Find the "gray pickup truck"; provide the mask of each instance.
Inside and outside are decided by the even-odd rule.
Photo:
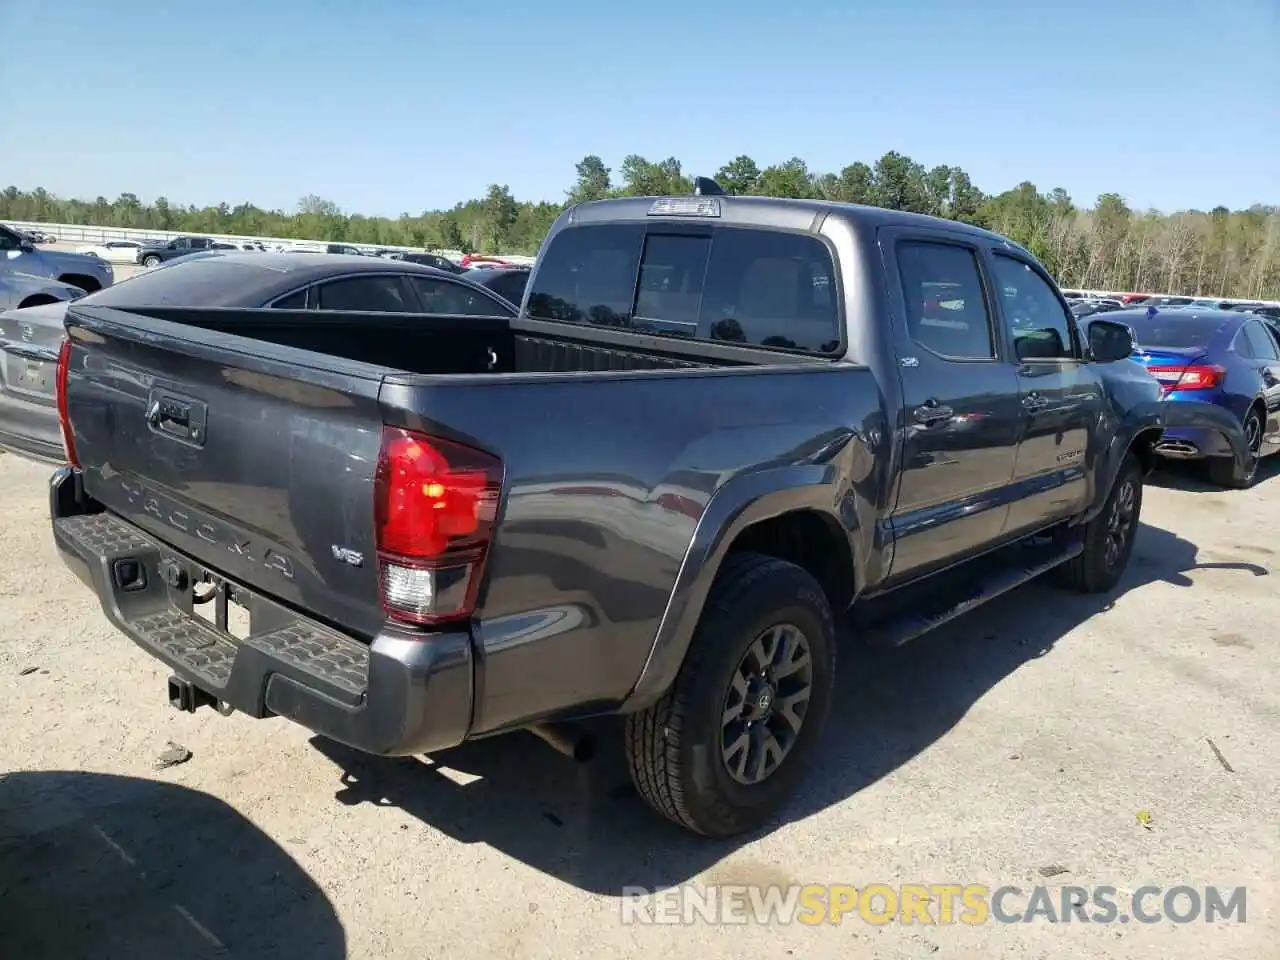
[[[1050,570],[1076,591],[1110,591],[1129,559],[1163,412],[1157,383],[1133,360],[1128,328],[1101,320],[1082,333],[1048,274],[1024,249],[991,232],[920,216],[826,202],[726,197],[705,186],[701,196],[590,202],[565,211],[544,243],[517,318],[71,305],[57,379],[68,462],[51,480],[52,533],[64,559],[98,595],[110,621],[174,672],[167,689],[173,706],[289,718],[329,738],[383,756],[433,752],[479,737],[526,728],[579,758],[590,752],[582,718],[623,713],[626,751],[637,790],[661,814],[702,835],[738,834],[771,817],[815,758],[834,686],[836,617],[851,614],[865,643],[900,644]]]

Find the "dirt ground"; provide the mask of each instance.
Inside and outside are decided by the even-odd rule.
[[[0,953],[11,958],[395,958],[744,957],[1192,957],[1250,960],[1276,955],[1280,852],[1280,644],[1275,640],[1280,542],[1280,462],[1268,464],[1255,490],[1229,493],[1203,489],[1185,472],[1153,478],[1130,571],[1115,597],[1083,598],[1033,584],[900,651],[871,655],[846,644],[824,758],[782,820],[763,834],[729,843],[695,839],[649,814],[627,784],[615,754],[579,767],[525,734],[483,742],[426,760],[377,761],[325,742],[284,721],[178,714],[165,703],[165,670],[108,625],[94,598],[57,560],[47,528],[46,467],[0,453]],[[1246,922],[871,924],[854,912],[837,925],[624,925],[624,886],[941,883],[1062,887],[1112,885],[1122,897],[1143,886],[1247,887]]]

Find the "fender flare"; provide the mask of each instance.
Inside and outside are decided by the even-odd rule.
[[[733,542],[743,530],[759,522],[791,512],[807,510],[826,515],[843,530],[848,525],[840,521],[835,495],[835,469],[830,465],[788,465],[735,476],[712,495],[698,523],[657,630],[651,650],[637,680],[619,711],[625,713],[640,711],[658,700],[675,681],[701,616],[710,588]]]
[[[1125,459],[1136,443],[1144,436],[1150,436],[1154,442],[1167,425],[1163,408],[1168,405],[1156,399],[1131,408],[1124,413],[1123,418],[1112,435],[1111,441],[1101,454],[1097,464],[1091,502],[1087,510],[1076,519],[1077,524],[1089,522],[1102,511]]]

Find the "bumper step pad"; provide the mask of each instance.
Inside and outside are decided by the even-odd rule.
[[[123,617],[140,642],[148,646],[215,696],[234,686],[233,677],[238,659],[247,654],[249,659],[269,658],[278,671],[349,704],[359,704],[366,692],[369,667],[369,649],[365,644],[300,617],[279,627],[280,617],[273,617],[275,628],[239,641],[219,631],[199,617],[190,615],[169,604],[160,609],[129,615],[122,610]],[[110,570],[116,560],[138,559],[153,576],[161,559],[172,552],[147,535],[105,513],[55,519],[56,529],[86,559]],[[255,594],[255,602],[275,603]],[[237,584],[247,595],[254,592]]]

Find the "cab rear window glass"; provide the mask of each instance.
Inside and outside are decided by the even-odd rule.
[[[779,231],[722,227],[680,231],[658,225],[610,224],[570,227],[554,236],[531,283],[527,313],[536,319],[625,328],[658,335],[777,348],[832,355],[840,351],[840,320],[833,262],[827,247],[816,237]]]

